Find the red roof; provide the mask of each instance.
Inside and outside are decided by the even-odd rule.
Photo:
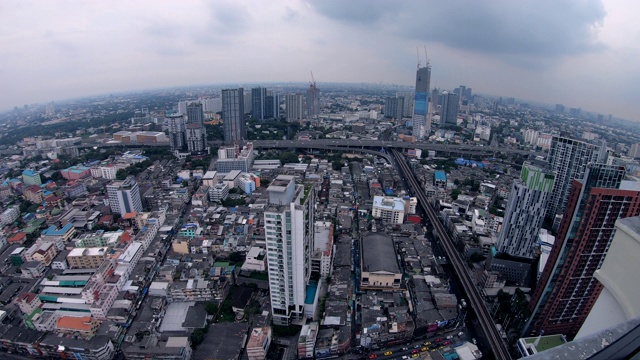
[[[124,243],[129,242],[131,241],[133,237],[131,235],[129,232],[124,232],[120,239],[120,242]]]
[[[22,232],[19,232],[7,239],[8,242],[23,242],[26,238],[26,233]]]

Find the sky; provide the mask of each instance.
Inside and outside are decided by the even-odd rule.
[[[2,0],[0,6],[0,111],[16,106],[117,92],[193,85],[286,82],[308,82],[312,70],[317,82],[351,82],[413,85],[415,81],[418,48],[423,65],[425,46],[432,69],[431,86],[450,90],[460,85],[473,88],[474,92],[513,97],[552,104],[558,103],[640,122],[640,1],[558,0],[453,0],[383,1],[379,0],[201,1],[194,0],[176,1],[150,0],[122,1],[58,1]]]

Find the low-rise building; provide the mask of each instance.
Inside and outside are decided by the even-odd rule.
[[[383,222],[395,224],[401,224],[404,222],[405,208],[405,202],[401,198],[380,196],[374,196],[372,208],[372,216],[376,219],[381,219]]]
[[[249,360],[265,360],[272,339],[271,332],[271,328],[267,326],[263,327],[254,328],[251,333],[246,348],[247,355]]]
[[[78,317],[66,316],[62,316],[58,318],[56,325],[56,331],[60,333],[69,334],[81,337],[85,339],[89,339],[94,336],[98,327],[100,323],[95,319],[90,316]]]
[[[97,268],[103,263],[106,258],[108,252],[108,248],[104,247],[97,247],[93,248],[75,248],[71,250],[67,256],[67,261],[70,268],[75,268],[88,269]]]

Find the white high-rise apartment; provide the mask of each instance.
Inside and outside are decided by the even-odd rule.
[[[525,258],[534,258],[534,245],[537,241],[538,233],[543,222],[545,209],[554,183],[555,175],[546,169],[526,162],[522,168],[520,179],[514,180],[505,212],[506,216],[500,234],[497,247],[499,251],[514,256]]]
[[[142,212],[142,206],[139,188],[134,176],[129,176],[123,181],[116,181],[106,186],[109,202],[112,212],[122,215],[131,212]]]
[[[273,321],[276,325],[303,324],[305,320],[305,296],[311,272],[311,252],[313,248],[313,235],[315,194],[313,188],[295,184],[294,176],[286,175],[280,175],[266,188],[269,195],[269,204],[264,213],[265,233],[267,256],[267,262]]]
[[[556,178],[545,216],[553,219],[556,215],[564,212],[571,186],[572,180],[583,180],[588,163],[606,163],[606,144],[603,142],[599,144],[595,144],[560,136],[553,136],[550,149],[548,156],[548,161],[551,170],[556,174]]]

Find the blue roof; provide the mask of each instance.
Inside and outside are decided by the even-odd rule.
[[[65,226],[58,230],[54,225],[52,225],[47,229],[42,232],[43,235],[56,236],[61,236],[65,234],[73,225],[69,223],[65,225]]]
[[[445,171],[441,170],[436,170],[435,173],[435,179],[438,180],[446,181],[446,175]]]
[[[38,173],[28,169],[27,169],[23,171],[22,174],[28,176],[33,176],[38,175]]]

